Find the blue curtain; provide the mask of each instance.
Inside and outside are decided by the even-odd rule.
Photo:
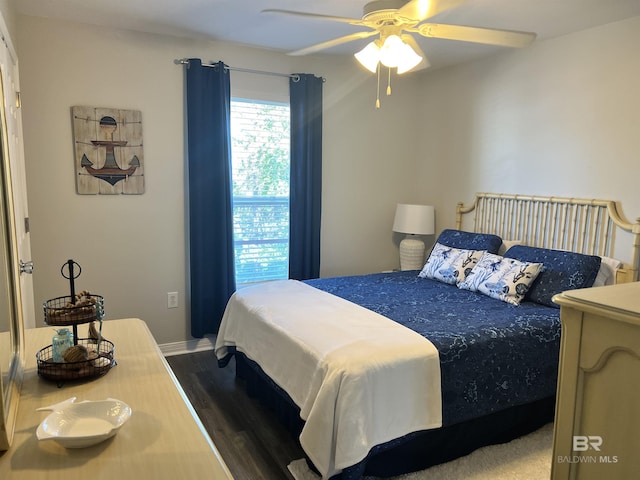
[[[191,335],[198,338],[217,333],[227,301],[235,289],[231,176],[230,97],[230,83],[229,72],[221,61],[213,67],[203,66],[199,59],[190,59],[186,74],[188,157],[188,185],[191,310]]]
[[[320,263],[321,190],[322,186],[322,90],[323,79],[309,74],[298,74],[290,79],[291,145],[290,158],[291,162],[290,181],[290,213],[289,278],[301,280],[319,277]]]

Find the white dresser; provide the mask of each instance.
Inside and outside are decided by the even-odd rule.
[[[553,453],[552,479],[606,480],[640,478],[640,282],[565,292],[554,299],[561,305],[562,335]]]
[[[0,453],[0,480],[42,479],[61,480],[146,480],[205,479],[220,480],[233,479],[226,466],[161,353],[145,323],[139,319],[105,320],[103,328],[103,336],[114,343],[117,365],[102,377],[81,383],[68,383],[58,388],[54,382],[43,380],[37,376],[36,352],[50,343],[54,329],[50,327],[25,330],[26,355],[25,376],[20,399],[13,443],[8,451]],[[77,449],[65,449],[53,441],[39,442],[35,434],[36,428],[49,412],[36,412],[37,408],[54,404],[74,396],[80,401],[104,399],[110,397],[125,401],[133,410],[132,416],[115,437],[92,447]]]

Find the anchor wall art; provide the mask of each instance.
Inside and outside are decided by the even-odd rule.
[[[76,183],[78,194],[144,194],[144,168],[142,122],[141,111],[79,106],[73,106],[72,113],[74,135]]]

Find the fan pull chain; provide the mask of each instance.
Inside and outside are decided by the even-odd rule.
[[[389,66],[388,71],[388,83],[387,90],[386,92],[387,96],[391,95],[391,69]]]
[[[380,63],[378,63],[377,68],[377,81],[376,100],[376,109],[380,109],[380,101],[379,97],[380,85]]]

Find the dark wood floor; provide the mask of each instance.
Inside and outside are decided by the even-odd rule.
[[[277,480],[293,478],[287,470],[287,465],[293,460],[304,457],[300,446],[272,415],[255,400],[249,397],[245,392],[243,383],[235,379],[235,361],[224,368],[218,368],[216,360],[212,351],[194,353],[167,357],[167,360],[213,441],[217,447],[236,480]]]

